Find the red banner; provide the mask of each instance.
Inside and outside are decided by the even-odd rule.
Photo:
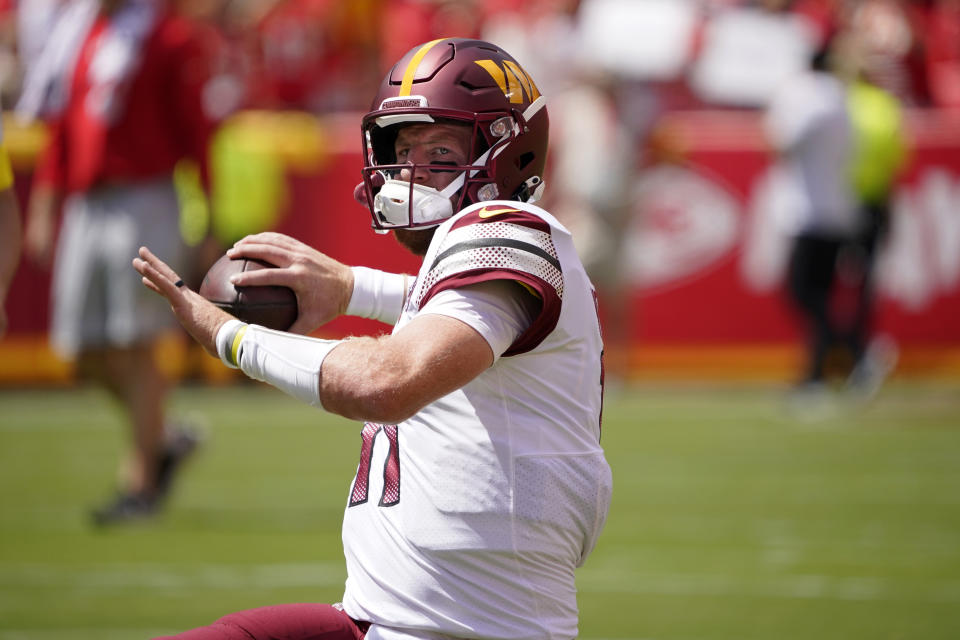
[[[788,244],[776,226],[778,191],[769,152],[764,143],[757,112],[693,112],[672,114],[665,124],[684,146],[682,161],[645,170],[637,176],[621,265],[628,292],[629,336],[639,349],[715,347],[721,349],[795,345],[801,340],[796,321],[782,290]],[[878,259],[877,329],[893,338],[905,352],[914,347],[956,352],[960,346],[960,113],[919,111],[908,114],[912,156],[894,198],[892,231]],[[377,235],[371,230],[367,211],[352,199],[353,187],[360,181],[359,119],[340,117],[328,126],[331,155],[319,173],[290,175],[288,203],[277,227],[347,263],[413,273],[419,263],[388,235]],[[24,263],[18,272],[7,303],[11,337],[43,333],[47,324],[48,275]],[[327,336],[384,331],[378,323],[344,318],[321,331]]]

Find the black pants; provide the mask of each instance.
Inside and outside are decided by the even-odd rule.
[[[831,298],[837,279],[838,259],[847,241],[839,237],[812,233],[798,236],[795,240],[789,264],[788,289],[792,300],[802,315],[806,326],[808,359],[803,382],[819,382],[824,379],[827,356],[831,348],[837,345],[845,347],[855,362],[862,357],[864,349],[863,337],[855,320],[853,326],[839,327],[831,308]]]
[[[864,227],[862,233],[854,242],[854,251],[858,261],[859,278],[856,309],[851,330],[864,348],[873,329],[872,324],[874,313],[874,267],[879,250],[889,233],[890,211],[889,203],[884,201],[879,203],[862,205],[861,211]]]

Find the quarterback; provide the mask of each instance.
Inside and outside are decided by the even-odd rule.
[[[183,286],[178,275],[145,247],[133,264],[147,286],[167,298],[180,322],[205,348],[229,365],[319,408],[362,422],[360,460],[346,497],[342,534],[348,576],[342,603],[277,605],[230,614],[210,625],[175,636],[184,640],[237,639],[569,639],[579,634],[574,573],[592,551],[606,519],[613,479],[600,444],[603,381],[602,344],[592,286],[578,259],[569,233],[548,213],[533,203],[543,194],[548,122],[544,98],[521,66],[498,46],[479,40],[441,39],[413,48],[389,72],[362,123],[365,167],[355,196],[370,209],[375,230],[390,234],[424,260],[416,277],[347,266],[287,236],[267,232],[242,239],[227,254],[266,260],[279,267],[240,274],[235,285],[288,285],[298,294],[299,316],[289,333],[241,323]],[[394,324],[391,335],[332,341],[302,336],[344,312]]]

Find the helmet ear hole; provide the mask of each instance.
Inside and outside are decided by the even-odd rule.
[[[518,170],[522,170],[524,169],[535,160],[536,156],[535,153],[527,151],[521,154],[515,159],[515,164]]]

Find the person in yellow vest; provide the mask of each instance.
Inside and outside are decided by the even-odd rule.
[[[903,128],[903,115],[899,100],[889,92],[861,78],[854,81],[848,88],[848,107],[854,131],[854,152],[851,169],[851,177],[866,218],[865,239],[872,251],[883,238],[889,229],[890,197],[907,155],[907,145]]]
[[[852,338],[863,347],[863,355],[855,365],[848,379],[849,387],[858,392],[873,393],[893,366],[893,354],[883,341],[871,340],[874,311],[874,270],[878,250],[890,230],[891,196],[907,157],[907,144],[900,101],[892,94],[870,82],[865,73],[861,73],[848,85],[847,104],[853,132],[853,152],[851,157],[850,174],[859,207],[860,231],[852,247],[859,273],[857,301],[851,327]]]

